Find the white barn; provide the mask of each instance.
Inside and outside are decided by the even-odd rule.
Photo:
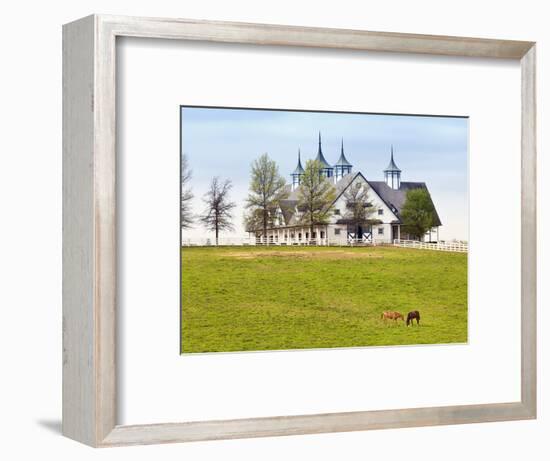
[[[354,173],[353,166],[345,157],[343,140],[339,160],[332,166],[326,160],[322,151],[321,137],[319,133],[318,153],[315,159],[323,165],[322,174],[333,183],[336,190],[336,198],[333,204],[333,211],[328,223],[314,226],[312,236],[310,226],[301,224],[301,214],[298,208],[300,181],[304,173],[299,152],[297,166],[291,175],[293,184],[287,186],[289,189],[287,198],[280,201],[274,226],[268,229],[266,238],[268,243],[277,244],[305,244],[314,240],[316,244],[345,244],[351,241],[369,243],[390,243],[396,239],[409,239],[410,237],[402,233],[400,212],[405,202],[407,190],[427,187],[424,182],[409,182],[401,181],[401,171],[394,162],[392,146],[391,150],[390,163],[384,171],[384,181],[370,181],[359,171]],[[346,210],[345,191],[356,182],[366,185],[368,190],[368,200],[374,208],[368,223],[358,227],[345,218]],[[436,226],[424,237],[425,241],[438,240],[438,230],[441,223],[436,210]],[[261,231],[255,231],[256,237],[262,237]]]

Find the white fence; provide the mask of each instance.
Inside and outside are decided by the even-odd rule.
[[[269,238],[239,237],[219,237],[217,246],[261,246],[265,245],[282,246],[300,246],[304,245],[317,246],[373,246],[377,244],[364,239],[357,239],[349,238],[346,240],[315,239],[307,240],[306,239],[287,241]],[[409,248],[456,252],[468,252],[468,243],[456,241],[431,243],[411,240],[393,240],[393,246]],[[216,242],[214,238],[195,238],[191,239],[182,239],[182,246],[215,246]]]
[[[349,238],[347,239],[333,240],[325,238],[321,239],[291,239],[287,240],[271,238],[239,237],[224,238],[220,237],[217,243],[218,246],[252,246],[256,245],[261,246],[267,245],[282,246],[302,246],[306,245],[315,246],[338,246],[375,245],[366,239],[357,239]],[[182,241],[182,246],[215,246],[216,242],[215,238],[184,238]]]
[[[433,250],[439,251],[462,252],[468,252],[468,243],[464,242],[455,241],[430,243],[418,241],[410,240],[394,240],[393,244],[400,247],[407,248],[411,248]]]
[[[222,246],[240,246],[255,245],[255,238],[239,237],[235,237],[227,238],[219,237],[217,245]],[[215,238],[182,238],[182,246],[212,246],[216,245],[216,241]]]

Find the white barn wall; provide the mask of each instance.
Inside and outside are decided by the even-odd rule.
[[[348,188],[357,183],[360,183],[369,187],[368,195],[368,199],[372,204],[374,212],[370,219],[380,219],[384,225],[384,235],[378,235],[377,230],[380,225],[376,224],[372,226],[373,232],[373,239],[374,243],[391,243],[391,222],[398,219],[392,211],[373,189],[368,186],[366,182],[360,174],[350,184]],[[344,193],[337,200],[334,205],[334,208],[340,210],[342,216],[333,215],[331,219],[331,223],[334,223],[344,215],[346,207]],[[383,210],[383,215],[379,216],[378,212],[379,208]],[[355,174],[358,172],[353,172],[350,174]],[[346,225],[342,227],[346,230]]]
[[[370,219],[376,219],[382,221],[382,223],[372,225],[372,239],[374,244],[383,244],[392,243],[392,222],[397,221],[398,217],[380,197],[368,184],[361,172],[352,172],[348,174],[355,175],[353,180],[340,194],[333,205],[334,210],[339,210],[340,214],[333,214],[330,218],[329,223],[325,226],[314,226],[317,228],[322,229],[326,227],[328,243],[333,244],[346,244],[348,239],[347,234],[347,225],[337,223],[346,215],[346,204],[345,191],[355,184],[359,183],[368,188],[367,198],[372,205],[374,211]],[[273,243],[291,243],[290,239],[287,241],[281,237],[285,232],[289,233],[301,231],[297,229],[308,228],[305,226],[289,229],[282,225],[268,230],[267,235],[269,242],[273,236]],[[378,234],[378,228],[384,228],[383,234]],[[377,210],[383,210],[383,214],[379,215]],[[340,234],[336,234],[335,229],[340,229]],[[302,235],[302,242],[305,242],[305,235]],[[279,239],[275,240],[276,235],[279,235]],[[315,238],[320,239],[319,234]],[[301,233],[303,234],[310,231],[306,231]]]

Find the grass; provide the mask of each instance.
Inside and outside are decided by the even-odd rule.
[[[181,351],[185,353],[231,351],[246,351],[364,346],[452,343],[467,341],[467,254],[387,247],[182,247],[182,300]],[[397,310],[405,315],[413,309],[421,312],[420,327],[407,327],[402,323],[383,322],[379,317],[384,310]]]

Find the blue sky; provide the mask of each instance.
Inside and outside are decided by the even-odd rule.
[[[321,131],[323,152],[328,163],[335,163],[339,156],[341,141],[343,137],[346,157],[353,165],[353,171],[361,171],[368,180],[383,180],[383,170],[389,163],[391,145],[393,145],[395,162],[402,171],[402,181],[425,181],[443,223],[440,233],[442,239],[468,239],[467,192],[468,136],[468,118],[424,116],[277,111],[249,109],[194,108],[182,107],[182,150],[188,157],[193,176],[191,184],[195,195],[192,205],[194,213],[201,213],[205,207],[202,198],[213,176],[231,179],[233,183],[232,198],[237,204],[234,215],[235,232],[225,234],[226,237],[246,236],[242,226],[243,205],[247,195],[251,162],[264,152],[278,162],[280,173],[289,181],[297,162],[297,153],[300,148],[303,162],[317,154],[318,132]],[[185,236],[192,238],[209,236],[199,223],[187,231]]]

